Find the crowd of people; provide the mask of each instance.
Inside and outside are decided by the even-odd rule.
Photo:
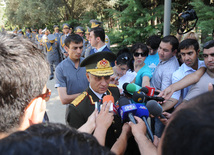
[[[39,29],[39,35],[35,29],[31,33],[29,28],[24,35],[14,30],[15,35],[1,34],[0,47],[0,112],[1,116],[0,127],[0,154],[129,154],[143,154],[147,155],[158,154],[168,155],[175,154],[208,154],[213,151],[214,142],[206,142],[214,137],[213,115],[214,103],[213,87],[214,81],[214,39],[203,44],[203,60],[199,60],[200,45],[196,34],[191,32],[182,39],[171,35],[160,37],[156,35],[150,36],[145,43],[137,42],[130,48],[125,47],[119,50],[116,56],[111,50],[109,39],[99,21],[91,20],[91,28],[87,27],[87,31],[79,25],[74,29],[65,22],[62,27],[63,33],[59,32],[59,26],[55,25],[53,34],[47,29]],[[124,87],[128,82],[140,88],[136,91],[141,93],[146,98],[150,98],[143,88],[153,88],[160,94],[156,97],[163,98],[163,102],[157,103],[161,106],[163,118],[150,115],[151,121],[150,125],[154,139],[150,140],[147,135],[149,128],[144,121],[138,116],[134,116],[134,121],[129,116],[124,120],[125,112],[121,110],[125,100],[121,96],[135,104],[132,98],[133,93]],[[46,86],[47,81],[56,78],[55,88],[58,92],[62,106],[66,105],[66,125],[43,122],[46,108],[46,102],[50,98],[51,92]]]

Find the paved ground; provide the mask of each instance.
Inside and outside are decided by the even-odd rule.
[[[65,112],[66,106],[61,104],[60,99],[58,95],[57,89],[55,87],[54,89],[55,79],[52,80],[50,82],[50,79],[47,83],[47,88],[51,89],[51,95],[50,99],[47,103],[47,107],[45,108],[48,110],[46,110],[49,117],[50,122],[61,123],[65,124]]]

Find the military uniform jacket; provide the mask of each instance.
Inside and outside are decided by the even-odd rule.
[[[36,43],[36,35],[38,34],[32,33],[32,36],[31,41],[34,43]]]
[[[42,41],[43,34],[37,34],[36,37],[36,44],[37,44],[39,49],[42,50],[43,48],[43,46],[39,44],[43,42]]]
[[[47,60],[50,61],[55,60],[59,60],[59,54],[54,41],[54,43],[50,43],[49,41],[45,43],[45,45],[47,52]]]
[[[72,102],[69,106],[66,118],[67,124],[68,124],[72,127],[77,128],[81,127],[84,123],[86,123],[88,118],[93,112],[95,108],[95,102],[99,102],[99,98],[94,94],[90,88],[87,88],[86,91],[85,91]],[[121,119],[119,116],[115,115],[114,118],[112,125],[110,127],[107,132],[106,139],[106,146],[110,148],[112,147],[112,146],[116,141],[118,137],[119,137],[122,130],[122,126]],[[117,101],[118,100],[120,96],[119,89],[115,86],[109,86],[109,88],[107,91],[107,95],[111,95],[113,96],[115,101]]]
[[[53,33],[56,38],[55,39],[56,43],[57,41],[57,48],[59,49],[60,42],[60,38],[63,34],[59,32],[60,33],[54,33],[56,32]]]
[[[63,53],[67,53],[64,47],[65,45],[65,43],[64,42],[67,36],[65,34],[61,36],[60,39],[60,46],[59,44],[61,52]]]
[[[31,40],[32,36],[32,34],[31,33],[27,33],[27,31],[25,35],[26,37],[27,38]]]

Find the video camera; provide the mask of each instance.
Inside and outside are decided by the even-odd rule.
[[[196,26],[198,19],[198,18],[195,11],[192,9],[187,9],[186,11],[180,14],[179,15],[179,19],[178,17],[179,22],[179,26],[177,32],[177,33],[181,35],[182,34],[188,33],[190,31]],[[194,23],[192,24],[189,23],[192,21],[194,21]],[[189,25],[193,25],[193,26],[189,28]]]

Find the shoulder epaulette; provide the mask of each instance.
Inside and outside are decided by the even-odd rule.
[[[76,99],[71,102],[71,104],[75,105],[73,106],[78,106],[81,101],[84,101],[82,100],[86,98],[85,97],[89,94],[85,91],[80,95],[76,98]]]
[[[117,87],[117,85],[113,84],[109,84],[109,87]]]

